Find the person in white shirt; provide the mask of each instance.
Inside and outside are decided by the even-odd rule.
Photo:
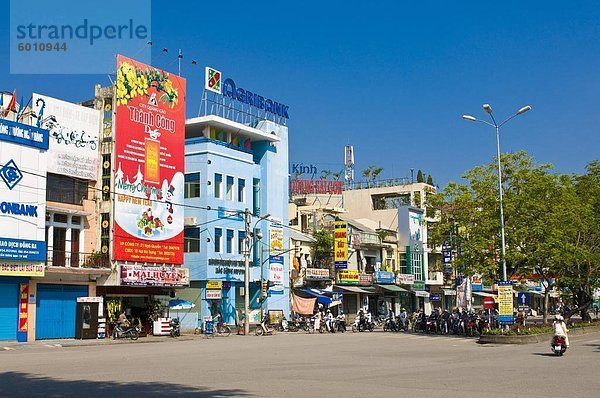
[[[569,330],[568,329],[566,325],[562,316],[561,315],[557,315],[555,316],[555,320],[553,323],[553,336],[561,336],[565,338],[565,342],[567,349],[569,346],[569,339],[567,334]]]

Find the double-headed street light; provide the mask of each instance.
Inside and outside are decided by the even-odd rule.
[[[531,110],[531,106],[527,105],[518,110],[515,114],[498,124],[493,115],[491,106],[488,104],[484,104],[483,108],[490,116],[492,123],[482,120],[481,120],[469,115],[462,115],[463,119],[470,121],[479,122],[486,124],[495,128],[496,133],[497,149],[498,173],[500,220],[501,242],[503,276],[503,280],[507,282],[507,272],[505,256],[506,252],[505,243],[504,220],[503,209],[503,196],[502,181],[500,151],[499,128],[515,117]]]
[[[250,304],[249,285],[249,280],[250,274],[249,267],[250,245],[250,236],[254,237],[254,231],[258,223],[263,220],[267,219],[272,215],[268,214],[260,216],[255,223],[251,231],[250,228],[251,219],[252,215],[248,209],[245,209],[244,215],[245,229],[245,237],[244,241],[245,245],[244,256],[245,269],[244,276],[244,309],[245,313],[244,322],[244,329],[245,335],[248,335],[250,327],[249,320],[249,308]],[[263,234],[257,234],[256,238],[261,239]]]

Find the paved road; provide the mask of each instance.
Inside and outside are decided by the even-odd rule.
[[[330,335],[284,334],[262,337],[252,336],[175,341],[165,338],[164,342],[148,344],[126,344],[78,347],[48,347],[0,352],[0,397],[107,397],[136,396],[221,397],[244,396],[287,397],[361,397],[422,396],[467,397],[474,396],[497,397],[591,397],[600,395],[600,333],[572,338],[570,350],[562,358],[551,356],[548,343],[519,346],[477,345],[474,340],[452,337],[382,333],[377,331],[372,333],[351,333]]]

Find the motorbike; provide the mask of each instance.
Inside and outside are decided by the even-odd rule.
[[[256,336],[272,335],[274,331],[274,329],[269,326],[269,318],[265,316],[258,327],[257,327],[255,332]]]
[[[339,316],[334,320],[334,330],[338,332],[344,333],[346,330],[346,324],[345,319]]]
[[[139,330],[138,325],[121,323],[118,322],[113,324],[114,326],[112,337],[113,339],[128,338],[132,340],[137,340],[139,336]]]
[[[352,331],[355,332],[362,332],[367,331],[372,332],[374,329],[374,325],[372,322],[368,322],[366,319],[362,322],[361,323],[359,318],[357,318],[353,324],[352,327]]]
[[[554,335],[551,343],[551,347],[553,351],[556,356],[562,356],[565,352],[567,348],[566,345],[566,340],[564,336]]]
[[[170,330],[170,336],[173,337],[178,337],[181,335],[180,332],[180,323],[179,318],[174,318],[170,320],[169,324],[171,329]]]
[[[399,325],[394,318],[387,318],[384,323],[383,326],[383,331],[390,331],[394,332],[395,331],[399,331]]]

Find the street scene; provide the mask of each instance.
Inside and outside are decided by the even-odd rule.
[[[600,389],[594,366],[600,355],[600,144],[595,125],[600,52],[598,4],[435,2],[431,4],[343,2],[278,3],[274,2],[176,3],[159,0],[105,1],[102,6],[76,0],[22,2],[10,0],[3,4],[0,51],[6,61],[0,68],[0,396],[307,396],[311,395],[386,396],[427,394],[438,396],[597,396]]]

